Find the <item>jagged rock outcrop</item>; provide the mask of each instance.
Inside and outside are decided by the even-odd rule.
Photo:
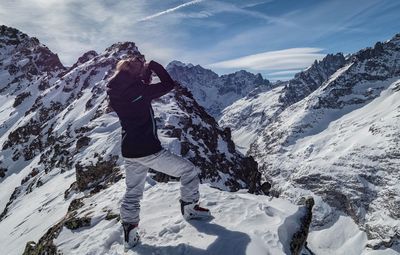
[[[301,253],[304,248],[306,244],[308,235],[312,220],[312,210],[315,203],[313,198],[309,197],[304,199],[304,205],[298,210],[302,210],[302,215],[300,217],[300,224],[299,228],[293,235],[290,244],[290,250],[291,254],[296,255],[302,254]]]
[[[346,62],[345,57],[340,53],[335,54],[329,54],[319,61],[315,60],[315,62],[308,68],[304,71],[297,73],[294,78],[289,81],[285,86],[282,91],[282,93],[279,98],[280,102],[287,106],[291,105],[303,99],[314,91],[320,86],[334,73],[340,68],[344,66]]]
[[[241,180],[249,185],[248,188],[251,193],[260,192],[260,175],[257,164],[252,157],[243,157],[235,150],[235,145],[231,139],[231,134],[229,128],[223,129],[219,128],[215,120],[195,101],[191,92],[186,87],[176,86],[174,98],[182,110],[189,113],[191,115],[182,116],[177,126],[167,126],[171,130],[167,132],[180,141],[181,147],[180,154],[186,157],[203,170],[200,175],[202,179],[209,179],[216,183],[220,177],[215,175],[215,169],[221,169],[220,171],[227,176],[232,175],[235,178],[228,178],[225,184],[233,190],[237,190],[243,188],[236,180]],[[204,122],[197,122],[193,116],[197,116],[197,119],[200,119]],[[191,139],[202,141],[204,143],[192,142]],[[204,154],[209,155],[208,159],[203,157]],[[183,134],[189,134],[192,136],[186,136]]]
[[[18,92],[23,92],[26,87],[33,83],[39,83],[35,79],[39,75],[45,75],[40,82],[44,82],[65,69],[65,68],[61,63],[57,55],[53,53],[44,45],[39,42],[37,38],[30,37],[16,29],[2,25],[0,27],[0,66],[1,70],[7,71],[9,76],[3,76],[0,85],[0,94],[17,95]]]

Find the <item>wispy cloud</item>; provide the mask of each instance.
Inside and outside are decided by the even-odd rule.
[[[275,72],[267,73],[268,76],[283,76],[292,75],[302,71],[304,69],[294,69],[292,70],[279,71]]]
[[[274,0],[268,0],[264,1],[251,3],[247,3],[240,7],[243,8],[250,8],[264,4],[272,1]]]
[[[293,26],[296,25],[289,20],[283,18],[277,17],[260,12],[247,9],[250,7],[266,3],[271,1],[266,1],[254,3],[248,3],[244,5],[233,4],[228,2],[222,1],[209,1],[204,4],[209,9],[208,13],[212,15],[216,15],[222,13],[233,13],[241,15],[244,15],[266,21],[272,23],[280,24],[286,26]]]
[[[166,10],[140,19],[137,21],[145,21],[150,20],[157,17],[170,13],[174,12],[185,7],[186,7],[203,2],[205,0],[195,0],[188,2]]]
[[[321,53],[322,49],[318,48],[291,48],[287,49],[275,51],[271,51],[250,55],[242,57],[219,62],[210,64],[209,67],[214,68],[225,68],[229,69],[236,68],[242,68],[254,70],[278,70],[297,69],[301,69],[306,67],[310,65],[316,59],[321,59],[326,55]]]
[[[61,61],[66,65],[72,65],[85,51],[94,50],[101,52],[107,47],[116,42],[123,41],[132,41],[136,43],[140,51],[149,59],[154,59],[165,64],[176,58],[177,52],[176,46],[183,33],[179,31],[170,32],[169,27],[173,27],[174,23],[168,20],[157,26],[153,24],[132,22],[137,20],[146,14],[146,3],[139,1],[120,1],[113,3],[106,1],[88,1],[84,2],[73,0],[56,1],[34,0],[28,2],[21,0],[16,0],[7,4],[0,1],[0,23],[17,28],[31,36],[35,36],[43,43],[60,56]]]
[[[140,1],[122,0],[118,1],[102,0],[94,1],[60,0],[0,0],[0,23],[17,28],[31,36],[35,36],[57,54],[65,65],[71,65],[87,50],[95,50],[101,52],[107,47],[118,41],[133,41],[148,59],[154,59],[164,64],[175,59],[205,66],[210,63],[214,71],[221,73],[232,72],[238,69],[247,69],[276,77],[281,72],[288,72],[293,69],[302,69],[323,56],[320,48],[325,48],[324,52],[353,52],[381,40],[389,39],[398,30],[400,3],[390,0],[353,0],[322,1],[256,0],[239,1],[231,0],[200,0]],[[316,47],[314,48],[295,48],[297,47]]]

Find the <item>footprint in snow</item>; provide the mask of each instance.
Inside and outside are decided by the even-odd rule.
[[[181,223],[183,224],[179,224],[163,228],[159,233],[159,237],[164,237],[162,236],[173,234],[173,235],[179,233],[185,226],[185,224]]]

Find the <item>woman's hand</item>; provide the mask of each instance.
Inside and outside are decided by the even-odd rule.
[[[151,83],[152,77],[152,71],[149,67],[149,63],[145,63],[144,66],[143,73],[142,78],[143,76],[143,82],[147,85],[149,85]]]

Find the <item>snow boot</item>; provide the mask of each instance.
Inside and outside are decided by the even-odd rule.
[[[210,211],[206,208],[200,207],[198,203],[196,202],[191,203],[189,202],[185,202],[181,200],[180,199],[181,207],[181,212],[183,216],[186,220],[197,219],[208,219],[212,217]]]
[[[123,222],[124,238],[124,245],[125,249],[129,249],[132,248],[138,244],[140,240],[140,237],[138,233],[138,224],[124,223]]]

